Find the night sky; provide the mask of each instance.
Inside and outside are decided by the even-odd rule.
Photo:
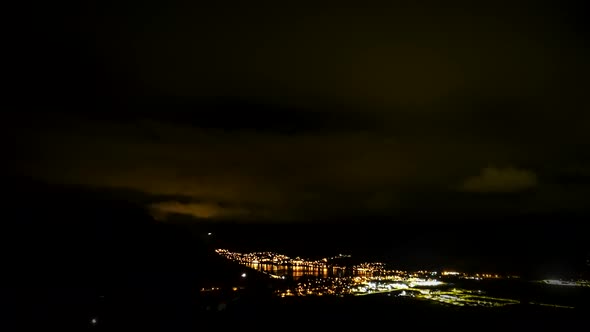
[[[69,185],[107,192],[141,202],[157,219],[232,220],[243,222],[276,222],[378,218],[394,223],[398,215],[458,215],[588,213],[590,191],[589,34],[580,6],[562,0],[551,5],[534,1],[496,1],[461,4],[455,2],[389,1],[387,6],[359,2],[359,6],[288,5],[279,1],[270,6],[247,1],[201,6],[199,1],[126,1],[120,2],[86,1],[74,6],[47,4],[35,14],[26,13],[14,28],[9,94],[17,100],[1,125],[8,147],[4,152],[11,174],[57,185]]]

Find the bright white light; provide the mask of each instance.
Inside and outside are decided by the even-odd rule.
[[[244,278],[248,275],[246,273],[242,273],[241,276],[243,278]]]
[[[211,236],[213,234],[210,232],[206,235]]]
[[[420,286],[437,286],[443,284],[443,282],[436,280],[429,280],[425,281],[417,281],[413,284]]]
[[[559,280],[545,280],[544,279],[545,283],[552,285],[565,286],[575,286],[577,285],[575,282]]]
[[[405,284],[399,283],[395,283],[390,285],[393,286],[391,287],[398,289],[405,289],[409,288],[409,286]]]
[[[98,321],[97,322],[97,318],[92,318],[90,321],[90,322],[92,325],[96,325]]]

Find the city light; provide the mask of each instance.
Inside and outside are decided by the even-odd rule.
[[[410,283],[411,287],[414,286],[436,286],[441,285],[444,283],[438,280],[417,280]]]
[[[386,293],[392,295],[431,301],[444,305],[497,307],[518,304],[519,300],[507,298],[501,298],[488,295],[482,290],[474,290],[462,289],[451,285],[459,279],[465,279],[478,281],[489,279],[503,279],[520,278],[513,275],[501,275],[494,273],[468,273],[456,271],[430,271],[426,270],[410,271],[395,269],[388,269],[386,263],[376,262],[367,262],[354,265],[344,266],[339,265],[339,259],[343,257],[350,258],[350,255],[342,255],[314,260],[300,257],[291,258],[285,255],[272,252],[259,252],[245,253],[231,252],[225,249],[215,249],[218,254],[228,259],[249,267],[261,274],[267,275],[272,279],[286,280],[286,272],[294,283],[282,289],[278,288],[274,293],[280,297],[307,296],[362,296]],[[560,286],[590,286],[589,282],[583,281],[541,280],[544,284]],[[242,278],[246,278],[246,273],[242,273]]]

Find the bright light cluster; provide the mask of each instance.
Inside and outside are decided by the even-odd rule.
[[[498,307],[509,305],[519,304],[520,301],[504,298],[499,298],[483,295],[481,291],[470,291],[462,289],[454,289],[445,291],[435,290],[428,292],[420,292],[413,294],[416,298],[429,300],[438,302],[449,305],[460,306],[475,306]]]
[[[590,281],[584,280],[574,280],[576,281],[567,280],[548,279],[544,280],[536,281],[538,282],[550,285],[558,286],[577,287],[590,287]]]
[[[292,266],[295,272],[302,273],[296,277],[299,277],[304,274],[309,274],[322,277],[328,277],[326,268],[337,269],[346,269],[337,263],[343,258],[349,258],[352,256],[342,254],[317,260],[312,260],[299,257],[292,258],[278,253],[270,252],[257,252],[247,253],[231,252],[225,249],[216,249],[216,252],[227,259],[255,268],[274,266]],[[410,272],[401,270],[397,270],[387,269],[385,263],[377,262],[366,262],[352,266],[353,274],[373,277],[392,278],[396,280],[401,280],[409,278],[417,278],[428,279],[440,277],[445,278],[457,277],[456,278],[477,280],[507,278],[518,278],[518,276],[503,276],[498,274],[484,273],[478,273],[472,274],[455,271],[449,271],[445,270],[441,272],[435,271],[422,270]],[[282,278],[284,277],[275,273],[275,268],[260,272],[267,274],[273,278]],[[311,270],[304,273],[298,268],[323,269],[323,270]]]
[[[516,304],[521,302],[512,299],[487,296],[484,292],[454,288],[450,289],[448,282],[458,278],[475,280],[509,278],[520,278],[509,274],[505,276],[488,273],[477,273],[473,274],[455,271],[444,270],[440,272],[424,270],[410,272],[402,270],[395,270],[387,269],[385,263],[373,262],[366,262],[347,268],[337,265],[338,259],[351,257],[343,254],[317,260],[310,260],[299,257],[293,258],[278,253],[268,252],[239,253],[221,249],[216,249],[218,254],[228,259],[255,269],[260,273],[265,274],[274,279],[286,279],[286,274],[297,282],[286,288],[276,291],[276,295],[281,297],[302,296],[359,296],[384,293],[401,297],[408,297],[437,302],[445,305],[462,306],[481,306],[496,307]],[[583,280],[573,281],[553,280],[549,279],[537,281],[541,283],[558,286],[575,286],[590,287],[590,282]],[[201,289],[202,292],[219,290],[219,288]],[[547,306],[558,306],[557,305],[529,302],[533,304]],[[353,275],[344,275],[345,270],[351,271]],[[327,273],[328,269],[339,272]],[[247,277],[244,272],[242,278]],[[566,306],[557,307],[570,308]]]
[[[299,257],[293,258],[288,257],[288,256],[272,252],[257,252],[247,253],[231,252],[225,249],[216,249],[215,251],[222,256],[226,258],[239,263],[248,265],[251,264],[262,264],[287,265],[317,267],[327,266],[329,260],[330,261],[339,258],[350,257],[350,255],[339,255],[334,257],[317,260],[310,260]]]
[[[363,263],[353,266],[353,269],[360,271],[366,271],[370,272],[383,271],[385,270],[385,265],[384,263],[376,262],[365,262],[367,263]]]
[[[278,291],[277,294],[282,297],[289,296],[342,296],[352,294],[352,286],[354,283],[353,277],[336,277],[332,278],[307,278],[296,285],[294,289],[290,289]]]

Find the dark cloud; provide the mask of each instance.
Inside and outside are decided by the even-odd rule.
[[[292,220],[312,218],[327,219],[345,216],[378,216],[393,215],[402,211],[461,211],[466,203],[474,210],[510,209],[518,205],[516,201],[495,196],[482,199],[471,198],[466,192],[513,192],[532,188],[537,185],[537,175],[532,171],[507,167],[487,168],[480,166],[487,164],[505,165],[527,163],[538,168],[547,158],[547,154],[559,152],[551,148],[530,149],[527,144],[504,145],[509,141],[498,138],[494,141],[484,135],[464,141],[453,135],[428,135],[428,130],[419,134],[404,131],[389,134],[385,131],[313,131],[289,135],[276,132],[210,129],[176,123],[156,122],[151,119],[120,123],[70,117],[69,122],[60,121],[53,126],[31,132],[19,130],[20,145],[23,149],[19,156],[20,171],[48,181],[107,189],[121,197],[130,197],[147,206],[159,217],[185,213],[199,219]],[[536,198],[535,193],[525,193],[520,202],[524,200],[531,210],[537,209],[536,200],[542,198],[545,207],[558,207],[564,202],[552,198],[551,191]],[[556,162],[562,163],[576,159],[576,155],[561,154]],[[463,195],[454,194],[457,182],[462,182]],[[561,182],[545,175],[549,181],[538,188]],[[482,169],[481,174],[473,176],[473,169]],[[527,149],[530,153],[523,157],[521,149]],[[556,174],[555,170],[548,169],[548,174]]]
[[[470,96],[489,97],[550,98],[556,90],[576,95],[576,85],[570,82],[581,71],[588,71],[587,65],[581,66],[584,52],[580,51],[584,38],[574,33],[568,6],[552,7],[529,2],[518,7],[497,3],[484,6],[442,6],[431,3],[422,5],[410,4],[356,8],[341,6],[337,8],[285,8],[249,6],[214,8],[203,8],[187,4],[170,4],[166,10],[146,4],[138,6],[136,15],[112,15],[118,11],[115,7],[97,18],[100,25],[98,40],[104,57],[118,79],[125,77],[140,94],[150,93],[177,96],[206,96],[235,95],[311,107],[331,102],[368,107],[407,107],[437,104],[440,100]]]
[[[529,2],[519,7],[496,1],[484,6],[402,3],[392,6],[313,8],[300,4],[292,8],[269,8],[246,4],[202,7],[193,3],[168,2],[164,7],[147,1],[112,5],[102,2],[82,10],[85,16],[68,16],[68,30],[48,25],[43,33],[31,35],[26,63],[17,76],[27,89],[16,105],[25,112],[3,122],[3,131],[12,147],[5,158],[15,171],[51,182],[99,188],[131,197],[165,215],[189,214],[197,218],[301,219],[394,214],[421,210],[456,211],[468,206],[476,211],[517,210],[584,209],[575,199],[588,190],[582,176],[590,163],[585,147],[590,144],[587,90],[588,54],[585,24],[577,10],[566,3],[551,5]],[[578,183],[567,189],[565,183]]]
[[[250,211],[241,208],[233,207],[226,207],[211,203],[181,203],[174,201],[167,201],[165,202],[156,203],[150,206],[153,214],[157,217],[165,219],[171,214],[180,214],[192,216],[196,218],[207,219],[225,219],[229,218],[238,219],[249,219],[250,215]]]

